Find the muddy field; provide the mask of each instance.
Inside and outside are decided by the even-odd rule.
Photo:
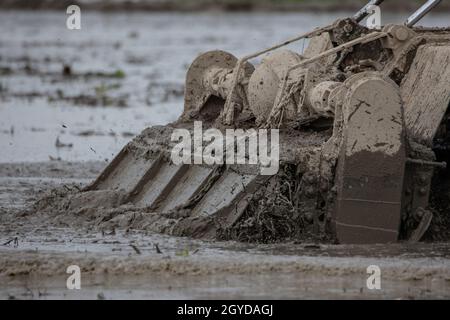
[[[174,121],[181,112],[185,70],[198,53],[219,48],[241,55],[346,15],[345,13],[312,15],[308,14],[107,14],[83,13],[82,31],[70,31],[65,28],[65,15],[54,12],[0,12],[0,89],[0,259],[0,299],[87,298],[91,299],[132,298],[370,298],[450,298],[450,245],[446,243],[401,244],[377,246],[349,246],[291,242],[269,245],[203,241],[158,235],[149,231],[138,231],[127,228],[99,229],[90,227],[89,223],[74,224],[81,219],[58,219],[33,210],[32,204],[55,188],[59,190],[76,190],[91,182],[124,144],[146,127]],[[66,268],[74,263],[82,269],[82,290],[66,290]],[[382,272],[382,290],[368,290],[366,286],[368,265],[378,265]],[[450,16],[439,13],[424,20],[425,25],[445,26]],[[385,21],[404,21],[403,15],[386,15]],[[305,44],[300,43],[291,48],[301,52]]]

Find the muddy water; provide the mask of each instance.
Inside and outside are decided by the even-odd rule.
[[[181,112],[184,78],[187,67],[198,54],[205,51],[219,48],[241,56],[310,29],[330,22],[349,13],[311,14],[137,14],[105,14],[82,12],[82,30],[72,32],[65,27],[65,12],[0,12],[0,123],[0,162],[35,161],[46,161],[50,158],[72,161],[98,160],[103,161],[111,159],[131,137],[146,127],[175,120]],[[436,14],[423,21],[424,25],[445,26],[449,19],[448,14]],[[403,21],[405,16],[383,15],[383,22]],[[305,44],[301,42],[290,47],[300,53]]]

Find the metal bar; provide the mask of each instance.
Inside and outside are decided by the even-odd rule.
[[[368,3],[353,16],[354,19],[358,22],[362,21],[363,19],[369,15],[370,11],[372,6],[377,6],[384,2],[384,0],[372,0]]]
[[[406,20],[405,25],[408,27],[412,27],[419,21],[435,7],[443,0],[428,0],[426,3],[415,12]]]
[[[415,164],[427,166],[431,166],[440,168],[444,169],[447,167],[447,163],[445,162],[439,162],[429,161],[417,159],[408,158],[406,159],[407,163]]]

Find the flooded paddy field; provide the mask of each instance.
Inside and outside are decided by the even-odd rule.
[[[257,244],[208,241],[154,234],[150,232],[119,228],[105,231],[85,226],[65,225],[63,220],[56,224],[47,215],[30,211],[28,206],[52,188],[65,186],[69,188],[82,187],[93,179],[103,165],[103,162],[70,163],[64,162],[28,164],[12,164],[0,166],[0,256],[0,299],[115,299],[227,299],[252,298],[269,299],[273,298],[300,299],[350,298],[369,299],[385,298],[390,299],[450,299],[450,245],[446,243],[398,244],[365,246],[286,242],[275,244]],[[66,290],[67,277],[66,270],[69,265],[78,265],[81,269],[81,290]],[[382,273],[381,290],[369,290],[366,285],[368,276],[366,268],[371,265],[378,265]]]
[[[82,30],[72,31],[65,28],[65,13],[6,11],[0,14],[0,127],[0,299],[90,298],[150,298],[173,299],[198,298],[399,298],[450,298],[450,245],[446,243],[412,245],[403,243],[379,246],[351,246],[296,243],[260,244],[203,241],[159,235],[148,232],[125,229],[100,231],[85,225],[57,224],[38,212],[30,212],[30,206],[52,188],[81,188],[93,180],[117,152],[134,136],[146,127],[175,121],[182,111],[185,73],[190,63],[199,53],[219,48],[241,56],[329,22],[348,13],[318,14],[198,14],[82,13]],[[66,290],[66,267],[79,264],[82,272],[82,291]],[[366,286],[368,265],[378,265],[382,272],[382,290],[369,290]],[[450,15],[436,14],[426,18],[422,24],[433,26],[447,26]],[[385,15],[384,22],[403,21],[405,17],[398,15]],[[300,42],[290,48],[301,52],[306,44]]]

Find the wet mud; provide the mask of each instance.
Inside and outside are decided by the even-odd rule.
[[[252,208],[235,228],[220,232],[214,241],[182,237],[205,222],[186,220],[182,211],[161,216],[135,207],[120,204],[120,194],[100,191],[90,196],[97,206],[87,207],[80,191],[91,183],[125,144],[145,128],[174,121],[181,114],[184,76],[188,65],[199,52],[220,47],[239,56],[302,31],[333,20],[336,16],[274,15],[232,16],[228,17],[189,15],[108,15],[86,14],[85,28],[95,27],[96,32],[75,34],[63,29],[64,20],[56,13],[0,12],[0,27],[6,31],[0,38],[0,224],[0,299],[92,298],[403,298],[450,298],[449,239],[446,214],[449,202],[446,197],[432,198],[440,212],[430,230],[439,236],[426,238],[434,241],[415,244],[402,243],[379,246],[333,245],[333,240],[305,227],[312,219],[307,208],[299,214],[294,202],[297,172],[292,168],[283,168],[285,183],[278,185],[278,198],[260,199],[261,207]],[[83,276],[83,290],[78,293],[65,289],[66,267],[73,264],[80,265]],[[382,291],[371,291],[366,288],[367,267],[374,264],[382,268],[383,286]],[[313,146],[322,142],[325,133],[302,141]],[[437,15],[432,25],[446,24],[449,17]],[[447,195],[448,188],[438,179],[434,185]],[[239,37],[243,30],[248,31],[248,38]],[[14,40],[6,35],[12,32],[18,35]],[[41,26],[38,33],[30,33],[37,25]],[[267,200],[273,201],[268,211]],[[167,29],[167,19],[173,22]],[[208,28],[214,22],[215,29]]]

